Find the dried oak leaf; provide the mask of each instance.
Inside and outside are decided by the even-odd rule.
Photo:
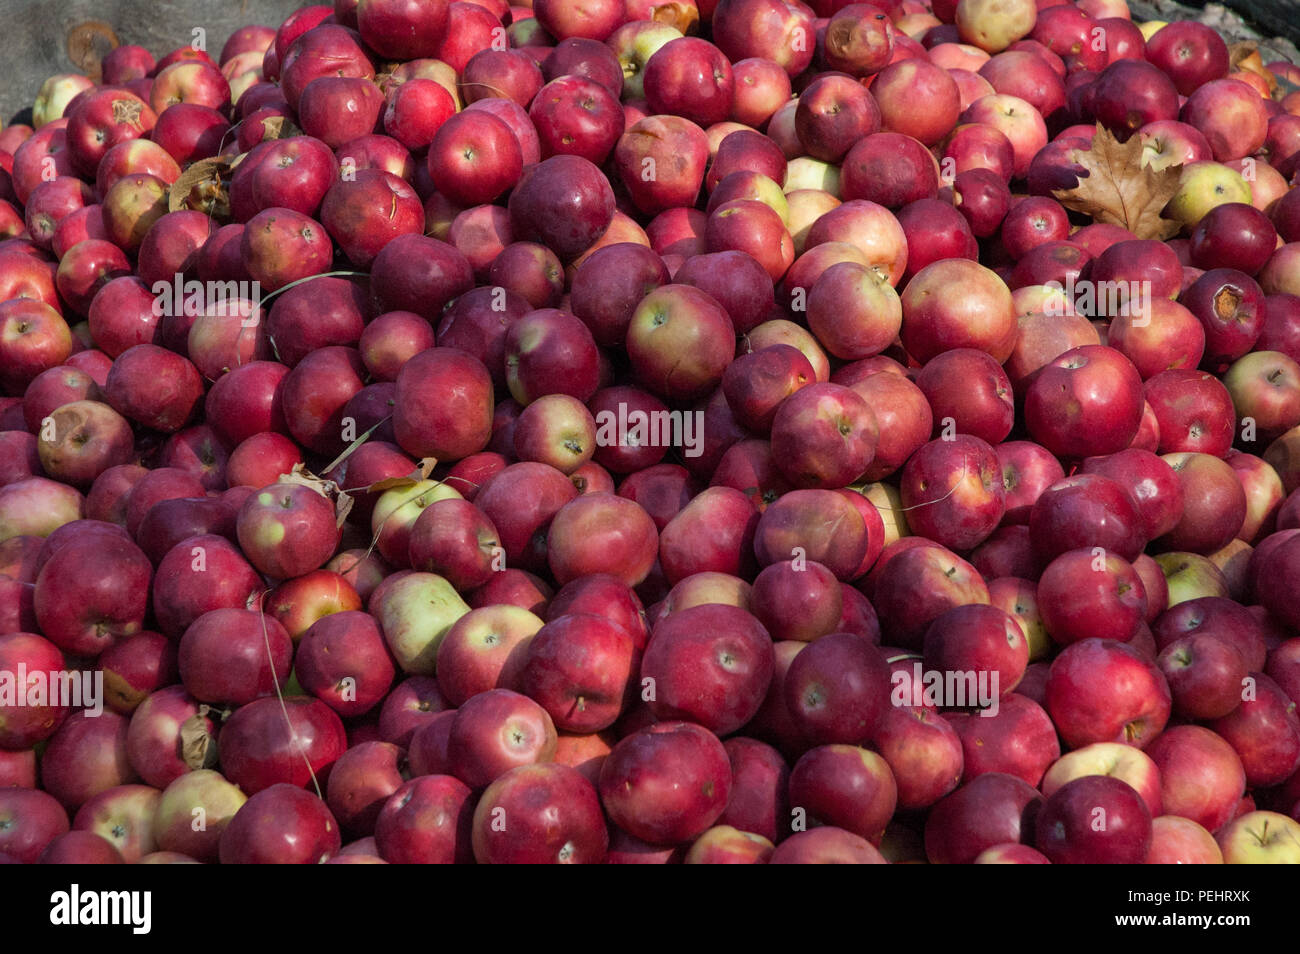
[[[235,164],[229,157],[219,156],[197,161],[191,164],[169,188],[169,212],[185,209],[195,209],[223,221],[229,217],[229,192],[223,177],[231,171]]]
[[[1180,223],[1163,217],[1161,212],[1177,191],[1182,167],[1175,165],[1158,171],[1142,164],[1142,140],[1135,134],[1122,143],[1105,127],[1098,123],[1091,148],[1087,150],[1074,150],[1073,157],[1088,173],[1074,189],[1054,191],[1054,195],[1066,208],[1090,215],[1095,221],[1117,225],[1127,229],[1139,238],[1164,240],[1176,234],[1181,228]]]

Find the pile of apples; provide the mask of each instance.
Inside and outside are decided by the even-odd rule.
[[[1300,191],[1300,67],[1260,61],[1197,22],[1133,23],[1124,0],[533,0],[340,0],[235,33],[221,50],[114,48],[96,80],[64,74],[44,82],[28,125],[0,132],[0,862],[879,863],[1300,862]],[[1124,226],[1071,200],[1102,134],[1142,145],[1114,182],[1148,204],[1163,180],[1172,196]],[[102,707],[34,691],[103,679]]]

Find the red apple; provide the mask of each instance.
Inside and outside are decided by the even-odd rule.
[[[714,825],[725,809],[732,789],[731,768],[724,748],[714,735],[694,723],[658,722],[625,737],[613,748],[602,767],[599,784],[600,798],[611,821],[623,831],[651,844],[672,845],[691,841]]]

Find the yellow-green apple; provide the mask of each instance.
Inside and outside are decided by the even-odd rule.
[[[154,837],[160,849],[185,854],[205,864],[217,861],[221,835],[239,809],[248,800],[247,796],[216,770],[199,769],[180,776],[164,789],[155,809],[152,821]]]
[[[1227,580],[1222,571],[1208,558],[1199,554],[1180,551],[1171,551],[1156,555],[1155,560],[1165,577],[1168,607],[1209,597],[1227,598],[1229,590]]]
[[[410,674],[431,675],[435,672],[439,645],[453,624],[471,609],[446,579],[433,573],[403,571],[390,576],[372,593],[369,608],[381,627],[389,648],[402,671]]]
[[[1252,196],[1251,186],[1240,173],[1229,166],[1209,159],[1190,162],[1182,166],[1178,188],[1166,208],[1167,215],[1190,230],[1213,208],[1226,203],[1250,203]]]
[[[961,42],[970,43],[993,54],[1007,48],[1012,43],[1028,35],[1034,28],[1037,16],[1037,5],[1031,0],[1011,0],[1007,3],[994,0],[959,0],[955,8],[954,20]]]
[[[1224,864],[1292,864],[1300,862],[1300,822],[1279,813],[1267,811],[1252,811],[1240,816],[1216,834],[1216,839],[1222,851]]]
[[[637,19],[619,26],[605,41],[606,46],[616,54],[622,73],[622,98],[626,101],[645,99],[644,70],[650,58],[666,43],[683,35],[676,27],[664,22]]]

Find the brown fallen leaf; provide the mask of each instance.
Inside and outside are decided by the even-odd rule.
[[[1256,43],[1249,41],[1240,41],[1229,46],[1229,56],[1231,68],[1235,70],[1249,72],[1259,76],[1268,84],[1270,94],[1275,96],[1278,88],[1278,79],[1264,64]]]
[[[656,22],[664,23],[677,29],[684,35],[693,35],[699,33],[699,11],[694,3],[684,3],[677,0],[669,0],[669,2],[657,4],[651,9],[651,19]]]
[[[1054,191],[1054,195],[1066,208],[1092,216],[1094,221],[1112,224],[1128,229],[1139,238],[1164,240],[1176,234],[1182,228],[1180,223],[1163,217],[1162,211],[1177,191],[1182,167],[1174,165],[1158,171],[1142,164],[1142,138],[1135,134],[1122,143],[1107,129],[1098,122],[1091,149],[1075,150],[1072,157],[1089,172],[1074,189]]]
[[[317,476],[307,469],[301,461],[294,465],[291,473],[279,475],[278,481],[299,484],[309,487],[334,502],[336,511],[336,525],[341,529],[349,514],[354,502],[353,498],[333,480]]]
[[[429,475],[436,465],[437,459],[433,457],[427,457],[421,459],[416,469],[410,474],[403,476],[386,478],[373,482],[362,489],[364,493],[375,494],[382,493],[392,489],[414,487],[424,481],[429,479]]]
[[[217,763],[217,750],[207,726],[207,716],[216,712],[208,705],[200,705],[196,713],[185,720],[179,728],[180,751],[182,760],[191,771],[214,767]]]
[[[229,157],[219,156],[193,162],[170,187],[168,203],[170,212],[185,209],[195,209],[223,221],[229,217],[229,193],[223,178],[232,170],[234,163]]]
[[[262,120],[264,132],[263,141],[288,138],[303,135],[303,131],[285,116],[272,116]]]

